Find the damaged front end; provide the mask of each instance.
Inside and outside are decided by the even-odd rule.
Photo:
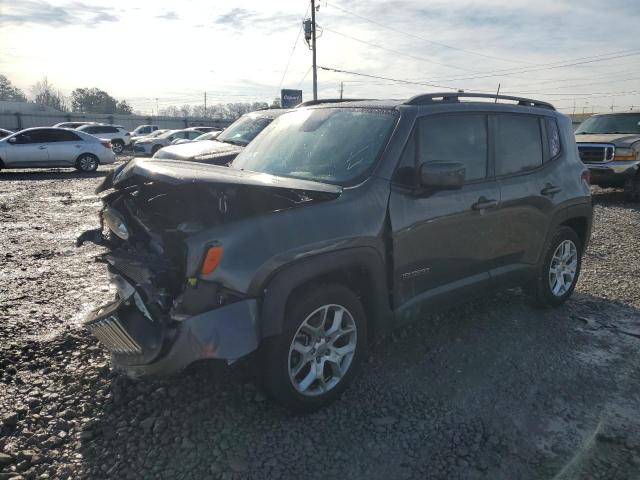
[[[218,255],[214,260],[219,262],[224,248],[213,237],[199,245],[199,252],[189,252],[187,239],[215,227],[253,216],[296,207],[303,204],[335,198],[340,192],[339,187],[234,170],[230,168],[173,161],[134,160],[116,170],[104,180],[97,192],[111,191],[102,198],[104,206],[100,213],[100,228],[84,232],[77,240],[78,247],[88,240],[106,248],[106,252],[96,257],[96,261],[106,264],[117,291],[114,301],[93,311],[86,319],[86,327],[111,351],[114,367],[133,377],[174,372],[199,359],[212,358],[235,360],[256,349],[260,340],[257,301],[212,279],[210,268],[218,265],[211,263],[211,251]],[[199,269],[208,275],[197,275],[188,265],[188,258],[201,258]]]

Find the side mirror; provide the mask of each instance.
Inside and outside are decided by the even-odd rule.
[[[15,137],[12,137],[7,140],[8,143],[15,144],[17,141]]]
[[[439,190],[449,190],[460,189],[464,184],[466,169],[462,163],[456,162],[425,162],[420,165],[419,173],[420,187]]]

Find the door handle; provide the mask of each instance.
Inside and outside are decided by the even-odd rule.
[[[560,187],[555,186],[549,183],[541,190],[540,194],[547,196],[552,196],[562,191],[562,188]]]
[[[472,205],[472,209],[475,210],[482,210],[484,209],[497,207],[498,203],[497,200],[493,199],[488,199],[483,196],[478,201]]]
[[[38,147],[40,150],[43,150],[47,148],[46,146],[42,146]]]

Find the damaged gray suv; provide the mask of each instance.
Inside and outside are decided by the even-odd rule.
[[[175,372],[200,359],[216,358],[231,361],[252,355],[269,396],[295,411],[313,411],[336,399],[354,377],[371,340],[400,325],[441,308],[497,288],[523,286],[539,304],[559,305],[571,295],[578,279],[582,255],[591,234],[592,214],[588,172],[578,156],[570,121],[547,103],[525,99],[474,94],[424,94],[405,101],[312,102],[277,118],[227,167],[168,160],[135,160],[116,169],[98,189],[104,194],[100,229],[85,232],[77,242],[92,241],[107,248],[97,259],[107,265],[117,289],[115,301],[94,311],[85,322],[88,328],[112,353],[113,368],[135,377]]]

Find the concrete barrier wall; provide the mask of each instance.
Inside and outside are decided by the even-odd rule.
[[[16,131],[26,128],[46,126],[51,126],[60,122],[79,121],[86,121],[120,125],[131,131],[140,124],[153,124],[163,128],[177,129],[201,125],[227,127],[233,120],[215,120],[210,118],[182,117],[170,117],[160,116],[156,117],[133,115],[79,114],[75,113],[66,114],[36,113],[11,113],[1,112],[0,117],[0,128]]]

